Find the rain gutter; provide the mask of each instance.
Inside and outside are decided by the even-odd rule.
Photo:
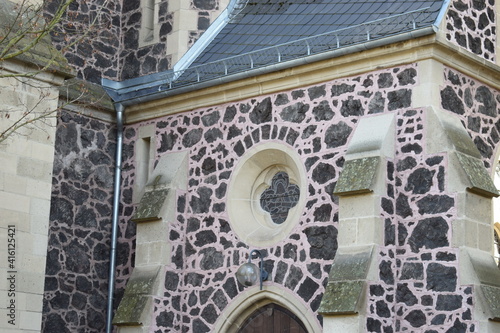
[[[113,302],[115,283],[116,257],[116,251],[119,215],[120,190],[121,186],[122,153],[124,107],[121,103],[120,103],[115,103],[116,117],[117,134],[116,145],[116,158],[114,180],[114,194],[113,199],[112,220],[111,237],[110,260],[109,275],[108,296],[107,305],[106,328],[106,333],[112,333]]]
[[[127,97],[128,93],[121,95],[119,90],[124,89],[130,90],[130,86],[123,82],[119,82],[103,79],[102,83],[106,88],[110,94],[124,106],[129,106],[169,97],[197,90],[224,84],[230,82],[291,68],[333,58],[371,49],[433,34],[438,30],[437,26],[433,25],[431,26],[384,38],[368,41],[360,44],[344,47],[318,54],[308,56],[259,68],[253,69],[230,75],[220,77],[207,81],[194,83],[186,86],[165,90],[161,90],[165,83],[158,84],[155,92],[149,92],[141,96],[135,96]],[[133,93],[133,95],[140,94],[141,85],[137,85],[137,89]],[[143,86],[151,87],[151,83],[145,81]]]

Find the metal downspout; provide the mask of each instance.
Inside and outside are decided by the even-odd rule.
[[[114,179],[113,215],[112,218],[111,241],[110,258],[109,279],[107,309],[106,326],[106,333],[111,333],[113,328],[112,324],[113,310],[113,298],[115,283],[116,255],[116,248],[118,228],[121,179],[122,157],[123,125],[124,106],[119,103],[115,104],[117,132],[116,149],[116,159]]]

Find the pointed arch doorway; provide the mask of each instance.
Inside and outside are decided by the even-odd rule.
[[[274,303],[270,303],[261,307],[248,316],[237,333],[308,333],[304,325],[299,318],[290,311],[279,305]]]
[[[297,322],[302,329],[296,332],[318,333],[323,332],[322,326],[317,315],[294,294],[283,288],[271,285],[262,290],[255,288],[248,289],[240,294],[234,301],[229,304],[220,316],[215,325],[213,332],[224,333],[236,333],[243,332],[247,333],[253,331],[243,331],[247,326],[247,322],[254,320],[263,312],[269,311],[268,306],[272,304],[273,314],[281,316],[283,312],[288,315]],[[258,329],[253,332],[264,332]],[[261,316],[260,319],[270,319]],[[273,332],[280,332],[278,329]],[[285,312],[280,310],[285,308]],[[288,331],[294,333],[297,331]]]

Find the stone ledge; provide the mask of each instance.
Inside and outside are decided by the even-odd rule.
[[[147,311],[149,301],[153,298],[150,296],[154,293],[160,269],[159,267],[149,268],[136,267],[133,272],[126,286],[124,295],[119,305],[113,320],[113,325],[137,325],[142,324],[143,321],[142,314]]]
[[[323,315],[336,315],[355,314],[361,312],[365,295],[369,270],[373,259],[373,246],[366,246],[361,248],[339,250],[335,258],[330,271],[329,280],[324,293],[318,312]]]
[[[333,194],[341,196],[344,195],[354,195],[372,192],[377,174],[378,167],[380,163],[380,157],[367,157],[358,159],[346,161],[343,169],[336,186]]]

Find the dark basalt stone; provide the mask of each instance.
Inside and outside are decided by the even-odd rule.
[[[310,263],[306,265],[309,272],[314,278],[319,279],[321,278],[322,274],[321,269],[321,265],[318,263]]]
[[[480,11],[484,10],[486,7],[486,0],[472,0],[472,7],[477,10]]]
[[[393,202],[390,200],[386,198],[382,198],[381,200],[381,204],[382,208],[386,213],[390,214],[390,215],[394,213],[394,209]]]
[[[438,314],[431,320],[431,324],[434,325],[441,325],[445,322],[446,318],[446,315],[444,314]]]
[[[368,113],[371,114],[380,113],[384,111],[386,99],[383,97],[381,92],[376,92],[373,97],[370,101],[368,105]]]
[[[335,114],[329,105],[328,101],[321,101],[318,105],[313,108],[312,113],[313,114],[316,121],[324,121],[331,120]]]
[[[405,244],[408,233],[406,226],[402,223],[398,223],[398,245],[402,246]]]
[[[323,86],[318,86],[312,87],[307,90],[310,99],[313,100],[317,98],[322,97],[326,95],[325,85],[321,85]]]
[[[179,283],[179,276],[177,273],[169,271],[167,271],[165,277],[165,286],[166,290],[175,291],[177,290]]]
[[[420,327],[426,324],[426,317],[422,310],[414,310],[409,312],[407,316],[406,315],[405,320],[409,322],[412,327]]]
[[[95,211],[85,206],[81,206],[78,211],[75,217],[75,225],[77,225],[86,228],[93,228],[97,227],[97,220],[96,216]]]
[[[319,184],[324,184],[331,180],[331,179],[335,178],[336,172],[335,167],[329,164],[325,163],[318,163],[318,164],[314,169],[312,173],[312,179]]]
[[[193,4],[196,8],[204,10],[211,10],[215,9],[217,5],[217,1],[215,0],[193,0]]]
[[[477,88],[476,93],[474,97],[476,101],[483,105],[479,105],[478,111],[483,114],[493,117],[497,117],[497,104],[494,96],[492,92],[486,86],[481,86]]]
[[[390,262],[386,260],[383,260],[379,265],[379,272],[381,280],[387,284],[390,285],[394,284],[394,276],[392,266]]]
[[[288,264],[285,263],[280,261],[281,262],[278,262],[276,273],[274,279],[275,282],[281,284],[283,283],[284,279],[285,276],[288,271]]]
[[[341,84],[340,85],[336,85],[332,86],[331,91],[331,97],[334,97],[339,96],[345,93],[349,93],[354,91],[355,89],[355,85]]]
[[[376,311],[377,316],[385,318],[389,318],[391,315],[391,313],[387,304],[385,301],[380,300],[378,301],[377,301],[375,305]]]
[[[342,100],[342,105],[340,109],[341,114],[345,117],[352,116],[360,116],[364,114],[364,110],[361,101],[357,99],[355,99],[351,96],[349,96],[347,100]]]
[[[235,279],[233,278],[228,278],[224,284],[223,287],[224,291],[225,291],[229,298],[233,299],[238,293],[238,291]]]
[[[283,257],[286,259],[291,259],[295,261],[297,258],[297,245],[293,244],[285,244],[283,248]]]
[[[418,303],[418,299],[417,298],[408,287],[409,286],[406,283],[402,284],[398,284],[396,294],[396,302],[399,303],[403,303],[407,305],[408,306],[412,306]]]
[[[388,73],[381,73],[379,76],[379,78],[377,80],[378,87],[382,89],[384,88],[388,88],[392,87],[393,83],[393,78],[392,74]]]
[[[250,120],[255,124],[259,124],[266,123],[272,121],[272,103],[270,97],[266,98],[257,104],[256,105],[252,110],[249,115]]]
[[[192,326],[193,332],[205,333],[210,331],[209,327],[200,319],[197,318],[193,320],[193,322]]]
[[[408,143],[401,148],[401,151],[404,153],[408,153],[412,152],[416,154],[420,154],[422,152],[422,148],[420,144],[418,143]]]
[[[286,137],[286,141],[289,145],[293,146],[299,136],[299,132],[296,131],[290,128],[288,133]]]
[[[386,219],[385,222],[385,244],[386,246],[391,245],[395,245],[395,228],[394,224],[391,223],[390,219]]]
[[[75,308],[73,309],[81,310],[85,309],[86,306],[88,301],[87,298],[86,294],[78,293],[80,292],[75,292],[71,297],[71,307]]]
[[[210,209],[212,201],[211,198],[213,192],[212,189],[205,187],[201,187],[197,189],[197,191],[198,196],[193,195],[191,198],[190,205],[192,209],[194,214],[201,213],[208,213]]]
[[[388,100],[388,110],[390,111],[411,107],[412,91],[411,89],[400,89],[400,90],[388,92],[387,96]]]
[[[53,310],[67,310],[70,302],[70,298],[69,295],[65,293],[61,293],[60,291],[56,291],[52,298],[48,301],[50,305]]]
[[[408,280],[415,279],[420,280],[424,278],[423,269],[423,264],[421,263],[405,262],[402,267],[400,279],[403,280]]]
[[[381,329],[382,325],[380,321],[376,319],[372,318],[367,318],[367,328],[368,332],[379,333],[381,333]]]
[[[199,128],[195,129],[193,129],[185,134],[183,137],[182,142],[183,146],[187,148],[193,147],[195,145],[201,140],[203,132],[203,129]]]
[[[60,223],[64,223],[70,227],[73,223],[73,205],[67,200],[63,198],[53,197],[51,201],[50,218],[51,221],[59,221]]]
[[[201,118],[202,124],[205,126],[211,126],[217,124],[220,119],[220,115],[219,111],[214,111],[209,114],[203,115]]]
[[[410,191],[414,194],[424,194],[430,191],[433,184],[434,171],[429,170],[424,168],[417,169],[409,175],[405,189],[406,191]]]
[[[194,287],[198,287],[202,285],[203,280],[204,276],[203,275],[198,273],[190,272],[185,275],[185,284],[188,285],[188,284],[193,286]]]
[[[446,252],[438,252],[436,255],[436,260],[443,261],[448,261],[446,262],[455,261],[456,259],[456,255],[452,253]]]
[[[159,327],[171,328],[173,326],[174,318],[174,313],[170,311],[161,311],[156,317],[156,325]]]
[[[417,205],[419,209],[418,213],[422,215],[425,214],[433,214],[442,213],[446,212],[454,206],[454,199],[446,195],[429,195],[417,201]]]
[[[287,95],[285,94],[278,94],[277,96],[274,104],[277,106],[285,105],[285,104],[289,103],[289,100]]]
[[[214,291],[214,289],[213,287],[209,287],[207,288],[202,290],[201,289],[199,293],[200,295],[200,304],[203,305],[207,303],[212,295]]]
[[[301,103],[303,102],[298,102],[298,103],[285,107],[280,114],[281,118],[285,121],[288,121],[296,123],[301,123],[305,118],[306,114],[309,109],[309,104]]]
[[[476,30],[476,24],[475,20],[474,20],[470,17],[464,17],[464,22],[468,29],[471,30]]]
[[[295,288],[303,278],[303,273],[300,268],[296,267],[292,265],[289,269],[288,275],[285,282],[285,287],[291,289],[289,290],[294,290]]]
[[[397,74],[397,77],[399,81],[399,85],[403,86],[416,83],[414,79],[417,75],[417,72],[415,68],[408,68]]]
[[[72,123],[68,123],[63,126],[58,126],[56,134],[56,140],[55,147],[57,155],[61,155],[64,156],[69,154],[73,152],[78,154],[80,150],[79,151],[78,144],[78,134],[76,124]]]
[[[101,243],[97,243],[93,250],[93,254],[92,256],[94,260],[99,261],[105,261],[109,259],[109,246],[105,244]]]
[[[383,296],[385,292],[385,290],[383,286],[379,285],[370,285],[369,291],[370,289],[370,295],[375,296]]]
[[[332,206],[329,204],[324,204],[314,210],[314,221],[317,221],[326,222],[330,221],[332,210]]]
[[[66,269],[71,272],[78,273],[87,273],[90,269],[90,262],[88,256],[88,248],[84,245],[80,244],[77,240],[72,240],[68,245],[64,247],[64,251],[66,256],[65,265]]]
[[[220,311],[222,311],[227,307],[228,303],[227,299],[223,291],[221,290],[217,290],[214,295],[213,297],[213,301]]]
[[[463,297],[459,295],[444,295],[440,294],[437,298],[436,306],[436,310],[441,311],[452,311],[461,308],[463,299]]]
[[[242,134],[241,129],[240,129],[235,125],[231,125],[228,130],[227,139],[229,140],[241,135]]]
[[[427,278],[427,282],[426,286],[427,290],[438,291],[449,291],[451,292],[456,290],[457,282],[457,272],[455,267],[446,266],[438,263],[430,263],[427,268],[426,272]]]
[[[216,243],[217,241],[217,237],[213,231],[211,230],[203,230],[205,231],[201,231],[196,234],[196,239],[194,243],[195,246],[201,247],[208,244]]]
[[[423,247],[430,249],[447,246],[449,245],[447,234],[449,227],[447,222],[441,217],[434,217],[432,218],[424,219],[418,222],[411,235],[408,241],[412,251],[416,253]]]
[[[401,217],[404,218],[411,216],[413,216],[413,209],[410,207],[407,196],[403,194],[400,194],[396,200],[396,214]]]
[[[204,175],[207,175],[217,171],[217,164],[216,160],[210,157],[208,157],[203,161],[202,166],[202,171]]]
[[[209,304],[202,310],[201,315],[201,317],[211,324],[215,323],[215,322],[218,318],[218,312],[213,304]]]
[[[345,145],[352,131],[352,129],[349,125],[342,121],[338,123],[330,126],[326,131],[324,140],[328,148],[334,148],[339,147]]]
[[[470,51],[478,55],[482,53],[482,42],[480,37],[474,37],[470,34],[468,34],[467,37],[468,44]]]
[[[489,158],[493,154],[493,150],[489,144],[484,141],[483,140],[481,137],[478,136],[474,138],[474,143],[480,152],[482,156]]]
[[[292,91],[291,95],[292,95],[293,100],[295,100],[299,98],[301,98],[305,96],[304,90],[294,90],[296,91]]]
[[[396,167],[398,171],[402,171],[414,168],[417,164],[417,163],[414,157],[408,156],[403,159],[398,161]]]
[[[308,302],[314,294],[319,287],[319,284],[315,282],[315,281],[308,277],[305,278],[304,281],[300,286],[297,291],[297,293],[304,301]]]
[[[335,255],[337,247],[337,229],[330,225],[329,226],[315,227],[310,227],[304,230],[311,248],[308,250],[310,251],[309,256],[312,259],[317,259],[332,260]]]
[[[67,327],[67,325],[64,319],[58,314],[54,313],[51,313],[46,316],[44,321],[43,322],[43,332],[51,332],[70,333],[70,331]]]

